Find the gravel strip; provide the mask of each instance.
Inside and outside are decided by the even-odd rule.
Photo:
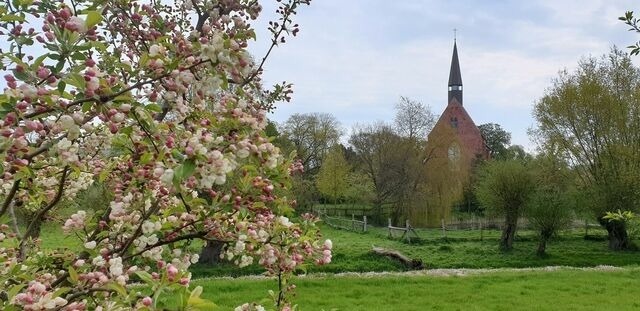
[[[627,268],[603,265],[592,267],[551,266],[542,267],[526,268],[501,268],[479,269],[469,269],[465,268],[455,269],[430,269],[400,272],[359,272],[329,273],[315,273],[299,275],[295,278],[306,278],[319,279],[324,278],[347,277],[373,278],[378,277],[417,277],[422,276],[445,277],[459,277],[473,275],[507,272],[519,273],[522,272],[535,272],[539,271],[543,272],[564,271],[619,271],[637,269],[639,268]],[[231,277],[211,277],[196,279],[197,281],[206,280],[248,279],[249,280],[271,279],[275,278],[262,275],[249,275],[251,276]]]

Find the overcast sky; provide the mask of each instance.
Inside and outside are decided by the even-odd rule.
[[[295,83],[293,102],[279,105],[271,118],[281,123],[294,113],[323,112],[334,114],[348,134],[353,124],[382,120],[392,122],[395,106],[400,96],[407,96],[430,106],[435,114],[440,115],[447,104],[447,84],[453,44],[453,27],[458,29],[457,42],[464,88],[464,105],[477,125],[490,122],[498,123],[512,134],[512,143],[523,145],[529,150],[533,148],[526,131],[535,124],[531,114],[534,102],[540,98],[560,69],[575,68],[580,57],[606,54],[614,44],[624,48],[640,38],[616,19],[628,10],[640,9],[638,1],[584,0],[579,1],[553,0],[504,1],[357,0],[313,0],[311,6],[301,8],[297,20],[302,26],[299,36],[275,50],[266,67],[265,81],[270,84],[284,80]],[[258,33],[260,40],[251,50],[260,58],[267,47],[267,33],[262,31]],[[261,28],[275,8],[266,4],[260,23]]]

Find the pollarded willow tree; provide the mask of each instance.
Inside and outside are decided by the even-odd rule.
[[[309,258],[321,264],[331,261],[331,242],[320,243],[314,217],[303,217],[300,223],[293,223],[285,216],[291,209],[293,198],[288,197],[289,175],[303,169],[287,161],[265,135],[266,113],[276,101],[288,99],[291,90],[285,83],[265,92],[259,80],[266,56],[256,65],[246,50],[255,33],[249,22],[257,17],[262,7],[257,1],[241,0],[208,1],[190,0],[176,2],[103,0],[43,1],[16,0],[0,4],[0,37],[4,43],[1,57],[6,87],[0,97],[0,144],[2,188],[0,194],[0,308],[10,310],[153,310],[167,308],[167,303],[178,309],[206,309],[210,307],[199,296],[201,290],[189,290],[188,266],[198,259],[189,246],[194,239],[227,243],[224,257],[242,266],[257,262],[281,280]],[[63,199],[71,199],[94,181],[100,181],[114,196],[108,207],[91,212],[77,211],[62,225],[65,231],[77,237],[82,252],[39,249],[38,227]],[[292,19],[298,8],[310,0],[279,1],[278,19],[270,23],[272,48],[300,30]],[[6,214],[13,209],[29,210],[33,216],[20,234],[7,226]],[[290,309],[286,296],[287,286],[274,295],[274,309]],[[252,310],[260,307],[247,304],[239,309]],[[133,282],[146,282],[148,286],[131,287]]]
[[[504,224],[500,241],[500,250],[508,251],[513,248],[513,243],[517,228],[518,219],[523,213],[528,202],[535,188],[535,184],[533,176],[529,168],[523,162],[515,160],[498,161],[494,160],[488,162],[481,167],[478,176],[478,180],[476,184],[475,193],[480,203],[489,213],[504,217]]]

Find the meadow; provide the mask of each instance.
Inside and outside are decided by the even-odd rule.
[[[537,240],[534,231],[519,230],[513,252],[501,253],[498,248],[499,230],[463,230],[449,231],[444,239],[439,229],[416,230],[421,239],[410,242],[389,239],[385,228],[374,227],[364,234],[330,228],[324,225],[323,234],[334,242],[334,254],[332,263],[324,266],[307,266],[293,282],[297,285],[294,301],[303,310],[608,310],[632,310],[640,308],[639,292],[633,289],[640,288],[640,251],[614,252],[607,250],[606,232],[602,230],[590,230],[586,239],[582,230],[564,230],[550,242],[547,257],[536,257]],[[259,266],[240,268],[227,263],[214,266],[195,265],[191,268],[196,285],[204,286],[204,296],[215,302],[223,310],[231,310],[240,303],[263,300],[277,285],[275,280],[258,276],[263,272]],[[78,251],[81,247],[74,237],[62,235],[59,225],[48,224],[43,227],[42,243],[45,248],[67,247]],[[397,250],[412,258],[421,259],[428,270],[404,272],[406,268],[398,262],[370,253],[373,246]],[[543,268],[549,266],[565,266],[558,268]]]
[[[640,287],[640,268],[610,271],[562,269],[555,271],[497,271],[474,275],[460,276],[372,276],[368,277],[356,276],[331,276],[299,278],[294,280],[297,287],[294,300],[301,310],[349,310],[354,311],[399,310],[571,310],[639,310],[638,289]],[[239,302],[258,301],[265,297],[267,291],[275,286],[275,280],[250,278],[232,279],[205,279],[194,282],[204,287],[204,296],[213,301],[219,306],[219,310],[232,310]]]

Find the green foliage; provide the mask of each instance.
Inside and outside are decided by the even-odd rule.
[[[512,215],[519,216],[527,201],[532,191],[534,183],[530,170],[523,163],[513,160],[507,161],[490,161],[480,168],[475,192],[478,199],[481,204],[490,214],[498,216]]]
[[[640,236],[640,217],[636,214],[631,211],[624,211],[618,210],[615,212],[607,212],[602,218],[609,222],[618,222],[623,224],[629,231],[629,237],[636,238]]]
[[[575,207],[570,193],[570,189],[572,180],[571,172],[567,166],[556,158],[542,153],[535,161],[532,165],[536,185],[528,203],[527,202],[526,215],[529,223],[534,229],[538,231],[540,242],[538,249],[538,255],[544,255],[547,241],[559,230],[569,225],[573,219]]]
[[[629,31],[631,31],[640,32],[639,20],[638,19],[634,17],[634,12],[632,11],[627,11],[624,16],[619,17],[618,19],[622,21],[627,25],[630,26]],[[627,47],[627,48],[631,49],[630,54],[633,55],[639,55],[640,53],[640,41],[634,44]]]
[[[511,142],[511,134],[502,128],[499,124],[493,123],[486,123],[478,126],[479,129],[490,151],[491,158],[496,159],[504,159],[508,158],[507,154],[508,150],[507,149]]]
[[[478,200],[483,207],[491,214],[500,216],[505,218],[502,237],[500,243],[500,248],[504,250],[511,250],[517,226],[518,219],[522,214],[532,192],[534,184],[534,179],[528,167],[520,161],[512,160],[505,161],[490,161],[480,168],[478,179],[475,192]]]
[[[576,70],[572,72],[563,71],[548,90],[545,95],[535,106],[534,115],[538,123],[538,128],[532,132],[540,144],[543,150],[557,154],[566,159],[580,177],[580,188],[590,196],[589,207],[595,216],[600,217],[608,211],[636,209],[640,200],[640,161],[640,99],[637,95],[640,90],[640,72],[623,52],[614,48],[610,53],[599,58],[590,57],[580,61]]]
[[[345,198],[347,202],[352,203],[368,203],[373,201],[374,197],[373,191],[374,187],[370,179],[364,174],[360,172],[354,171],[356,172],[350,172],[346,177],[347,182],[348,186],[345,193]]]
[[[303,176],[294,176],[292,179],[292,191],[297,203],[297,206],[304,209],[308,209],[312,206],[318,201],[319,195],[315,184],[312,180],[304,178]]]
[[[335,203],[339,200],[345,197],[349,186],[347,178],[350,170],[350,166],[345,159],[342,147],[340,145],[336,145],[324,156],[322,166],[316,178],[316,185],[319,192]]]

